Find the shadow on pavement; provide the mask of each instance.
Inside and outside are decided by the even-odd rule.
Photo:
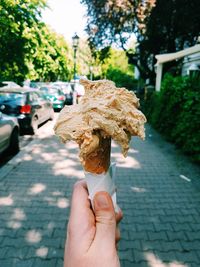
[[[144,143],[135,137],[127,158],[123,158],[118,147],[114,143],[112,150],[112,160],[117,162],[117,175],[116,179],[118,202],[124,213],[124,217],[121,223],[121,240],[119,244],[119,253],[122,267],[138,266],[143,267],[187,267],[198,266],[200,262],[200,193],[193,183],[188,183],[180,179],[180,172],[185,168],[177,169],[177,163],[173,162],[170,153],[165,153],[149,137]],[[30,152],[23,154],[20,162],[0,183],[0,266],[7,267],[39,266],[58,267],[63,266],[64,245],[66,234],[66,227],[68,220],[71,196],[73,184],[84,177],[78,156],[77,145],[71,142],[64,145],[59,142],[56,137],[52,136],[38,139],[33,145]],[[197,175],[197,170],[191,171],[193,176]]]

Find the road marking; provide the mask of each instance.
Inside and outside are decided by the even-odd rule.
[[[192,182],[190,181],[192,180],[187,177],[183,175],[180,175],[180,179],[181,178],[187,181],[188,182]]]

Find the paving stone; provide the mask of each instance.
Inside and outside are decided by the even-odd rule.
[[[55,259],[47,260],[43,260],[38,258],[36,259],[34,264],[36,265],[34,266],[41,267],[55,267],[56,265],[57,260]]]
[[[14,258],[25,259],[29,249],[28,247],[16,248],[17,247],[12,248],[14,247],[9,247],[9,248],[6,254],[6,258]]]
[[[133,262],[127,261],[129,260],[123,260],[125,261],[121,261],[121,267],[147,267],[150,265],[146,264],[148,263],[144,261],[139,263]]]
[[[155,255],[156,255],[158,259],[159,259],[163,262],[170,262],[174,261],[177,257],[176,256],[176,252],[172,251],[164,251],[166,252],[160,251],[156,251]]]
[[[190,224],[186,223],[175,223],[173,224],[172,225],[172,226],[175,232],[182,231],[191,231],[192,230],[192,226],[191,228]]]
[[[0,248],[0,259],[5,259],[6,258],[6,254],[9,249],[8,247],[2,247],[4,248]]]
[[[200,251],[200,238],[199,236],[199,240],[195,240],[188,242],[183,241],[181,242],[181,246],[183,250],[183,251],[187,252],[194,251]]]
[[[126,249],[128,250],[119,250],[119,259],[122,260],[126,260],[133,261],[133,251],[130,249]]]
[[[120,250],[135,249],[141,250],[141,242],[138,240],[127,240],[129,241],[125,240],[121,240],[119,244],[119,248]]]
[[[192,262],[200,265],[200,261],[196,253],[197,252],[191,251],[189,252],[176,252],[176,259],[178,260],[187,263],[185,262],[191,263],[192,263]]]
[[[143,231],[138,232],[134,231],[129,231],[129,236],[131,240],[148,240],[148,237],[147,232]]]
[[[200,232],[198,229],[197,231],[193,231],[195,232],[189,231],[185,232],[186,237],[187,235],[187,240],[191,241],[200,240]]]
[[[56,266],[57,267],[63,267],[64,265],[64,261],[60,259],[58,261],[57,259]]]
[[[15,259],[17,260],[13,260],[13,267],[34,267],[35,265],[35,260],[33,259],[25,260],[21,260]]]
[[[139,263],[144,262],[146,260],[145,257],[144,251],[142,251],[134,250],[133,252],[134,258],[134,262]]]
[[[156,232],[165,231],[169,231],[173,229],[171,224],[169,223],[154,223],[154,225]]]
[[[153,241],[156,240],[168,240],[168,235],[167,237],[166,231],[161,231],[157,232],[149,231],[148,233],[147,231],[148,239]]]
[[[196,184],[199,178],[199,168],[192,164],[186,159],[181,157],[172,147],[161,139],[154,130],[147,126],[147,137],[145,143],[138,138],[134,138],[131,142],[128,158],[119,157],[120,150],[118,146],[113,147],[113,159],[118,163],[117,170],[116,184],[118,188],[117,195],[118,202],[124,213],[124,218],[120,224],[121,238],[119,245],[121,263],[121,267],[150,267],[147,258],[150,253],[162,261],[167,266],[176,261],[190,267],[200,267],[200,257],[200,191]],[[78,160],[78,150],[70,142],[65,148],[51,133],[53,125],[50,121],[51,129],[38,134],[29,151],[15,157],[21,163],[6,171],[0,183],[0,197],[12,196],[13,205],[1,206],[0,213],[0,267],[6,267],[52,267],[63,267],[63,259],[66,227],[69,217],[69,206],[73,184],[83,176],[82,168]],[[32,235],[34,242],[27,241],[27,234],[31,231],[40,232],[40,239]],[[192,182],[188,183],[180,178],[180,174],[187,175],[192,178]],[[59,198],[66,199],[66,206],[59,207],[58,202]],[[23,160],[27,158],[31,156],[31,160]]]
[[[181,231],[177,232],[171,231],[166,231],[166,233],[168,237],[169,241],[173,241],[178,240],[182,241],[183,240],[188,240],[188,236],[187,234],[188,232]]]
[[[0,262],[0,266],[5,267],[15,267],[14,262],[13,264],[13,259],[1,259]]]
[[[142,223],[140,224],[136,224],[136,229],[139,231],[155,231],[154,225],[151,223]]]

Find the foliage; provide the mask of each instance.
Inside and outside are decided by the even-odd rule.
[[[162,133],[168,140],[173,142],[185,152],[188,154],[192,155],[194,159],[200,162],[200,134],[199,130],[200,112],[200,96],[199,92],[200,82],[200,77],[177,77],[175,78],[167,74],[162,84],[161,92],[150,95],[147,99],[145,106],[145,112],[148,119],[152,125]]]
[[[155,4],[155,0],[132,0],[134,1],[126,0],[117,1],[105,0],[100,1],[96,0],[80,0],[87,8],[87,16],[88,20],[86,29],[89,35],[90,44],[95,46],[96,48],[100,48],[110,46],[113,42],[119,42],[123,46],[124,46],[131,33],[140,31],[140,32],[144,31],[145,27],[145,20],[149,15],[151,10]]]
[[[35,28],[29,29],[26,35],[28,41],[26,45],[27,45],[27,50],[30,52],[26,54],[25,61],[28,68],[29,72],[26,77],[31,80],[35,80],[54,81],[58,79],[63,80],[68,80],[71,74],[69,68],[72,67],[72,61],[66,56],[69,52],[68,47],[63,37],[58,35],[49,28],[44,24],[40,22],[35,25]],[[35,34],[37,38],[32,39]]]
[[[114,81],[118,87],[125,87],[130,90],[134,90],[136,85],[135,84],[136,82],[134,78],[134,70],[132,65],[128,64],[128,60],[126,56],[126,53],[122,50],[112,49],[110,47],[109,52],[109,56],[106,58],[102,59],[102,54],[97,52],[96,53],[95,58],[93,58],[93,75],[94,79],[108,79]]]
[[[41,10],[46,6],[46,0],[2,0],[0,4],[0,62],[1,80],[14,80],[19,83],[28,78],[44,80],[55,79],[59,77],[67,79],[70,74],[68,66],[69,61],[66,57],[66,53],[69,49],[63,39],[47,27],[40,19]]]
[[[117,87],[124,87],[130,90],[136,90],[137,82],[132,75],[127,74],[127,73],[120,70],[121,69],[114,68],[110,68],[112,69],[108,69],[106,77],[108,79],[114,81]]]
[[[142,73],[143,71],[144,78],[151,78],[151,80],[154,80],[155,73],[154,70],[154,65],[156,62],[155,55],[165,53],[170,53],[178,51],[195,44],[200,33],[200,22],[199,17],[200,9],[199,0],[175,0],[177,1],[171,0],[167,1],[163,0],[157,0],[155,8],[152,11],[147,22],[145,34],[138,36],[139,47],[138,48],[138,58],[143,68]],[[173,61],[166,64],[164,71],[166,72],[170,70],[173,66],[178,66],[179,62]]]
[[[195,44],[200,33],[200,22],[199,18],[200,10],[199,0],[140,0],[128,0],[116,1],[104,0],[100,1],[96,0],[83,0],[81,1],[87,8],[87,12],[88,20],[86,29],[89,36],[90,45],[93,50],[97,50],[110,47],[112,43],[120,43],[122,48],[126,51],[129,58],[129,62],[137,66],[143,79],[150,78],[153,82],[155,77],[154,68],[156,54],[175,52],[184,48]],[[138,43],[136,54],[132,54],[132,49],[126,48],[126,42],[133,33],[136,35]],[[164,65],[166,66],[165,72],[178,63],[174,61]],[[105,52],[103,56],[108,56]]]

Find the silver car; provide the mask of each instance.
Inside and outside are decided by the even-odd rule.
[[[10,154],[16,154],[19,150],[19,126],[16,118],[11,117],[0,112],[0,152],[1,156],[3,154],[1,153],[6,151]]]

